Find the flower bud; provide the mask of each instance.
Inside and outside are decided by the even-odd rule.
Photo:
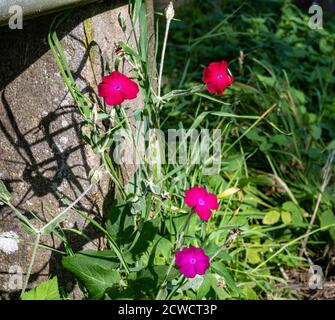
[[[167,20],[172,20],[175,14],[173,3],[171,0],[169,4],[165,9],[165,16]]]

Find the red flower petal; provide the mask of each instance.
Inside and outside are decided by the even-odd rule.
[[[195,266],[195,267],[197,274],[202,275],[204,275],[210,264],[209,263],[209,259],[203,260],[198,260],[196,265]]]
[[[224,70],[227,68],[228,68],[228,63],[224,60],[220,61],[222,62],[213,62],[209,64],[208,68],[214,72],[216,72]]]
[[[219,81],[214,81],[216,82],[211,82],[207,84],[207,88],[210,93],[214,93],[218,95],[221,95],[226,88],[228,86],[224,83]]]
[[[201,199],[206,196],[207,192],[205,188],[194,186],[194,187],[186,191],[185,192],[185,196],[186,196],[184,200],[186,204],[190,207],[192,207],[198,204],[199,203],[199,199]]]
[[[123,75],[117,71],[113,71],[110,75],[102,77],[102,81],[103,83],[107,83],[112,85],[117,81],[119,81],[120,75]]]
[[[207,83],[215,81],[217,77],[217,73],[209,69],[209,67],[208,67],[204,69],[203,78],[202,76],[202,81],[205,83]]]
[[[217,198],[217,196],[209,193],[205,198],[205,202],[208,207],[213,210],[217,210],[219,206]]]
[[[194,247],[194,253],[197,257],[197,261],[205,258],[205,259],[209,257],[207,256],[202,248],[198,248]]]
[[[189,248],[184,248],[181,250],[176,252],[176,264],[179,268],[180,273],[189,278],[194,278],[197,274],[201,275],[205,274],[206,271],[210,265],[210,261],[208,256],[205,253],[202,248],[197,248],[193,246]]]
[[[122,90],[126,96],[126,99],[130,99],[128,100],[134,99],[136,98],[138,93],[139,93],[139,88],[137,84],[133,81],[129,79],[127,79],[127,81],[128,82],[122,83]]]
[[[201,187],[194,186],[194,187],[190,189],[185,191],[185,195],[184,202],[190,207],[194,207],[194,210],[203,221],[207,221],[211,216],[211,210],[217,210],[219,206],[216,195],[208,193],[205,188]]]
[[[220,66],[218,66],[222,69],[227,69],[228,67],[228,62],[224,60],[223,59],[220,63]]]
[[[104,97],[110,95],[111,87],[109,84],[105,83],[100,83],[98,86],[98,96],[100,97]]]
[[[193,265],[189,264],[179,268],[180,273],[187,277],[188,278],[193,278],[195,277],[197,273],[195,267]]]
[[[231,85],[234,80],[234,78],[228,70],[228,63],[224,60],[220,62],[213,62],[209,64],[209,66],[204,69],[203,78],[202,77],[203,82],[207,84],[208,92],[216,94],[221,95],[227,86]]]
[[[116,105],[121,104],[124,100],[129,99],[135,99],[139,91],[138,85],[127,77],[118,71],[113,71],[110,75],[102,77],[102,82],[98,86],[98,95],[105,98],[106,104],[111,105]]]
[[[191,249],[187,248],[185,248],[181,251],[177,251],[176,254],[176,264],[181,267],[187,264],[189,264],[190,258],[192,256]]]
[[[203,205],[198,205],[195,207],[195,211],[201,219],[201,220],[206,221],[211,217],[211,211],[207,206]]]
[[[195,206],[198,202],[197,197],[193,196],[195,195],[192,196],[188,195],[190,196],[186,196],[184,200],[184,201],[187,205],[187,206],[191,207]]]
[[[107,105],[112,105],[110,106],[117,105],[118,105],[122,103],[125,99],[126,98],[123,92],[114,90],[112,93],[105,97],[105,101]]]

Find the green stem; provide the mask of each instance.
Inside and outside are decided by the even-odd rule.
[[[277,107],[277,104],[274,104],[260,116],[247,130],[226,149],[222,155],[222,157],[226,155],[228,152],[229,151],[245,136],[256,126],[270,113]]]
[[[38,248],[41,235],[40,233],[37,233],[36,239],[34,243],[33,251],[32,256],[29,267],[27,272],[25,281],[22,289],[21,296],[23,295],[26,290],[26,289],[28,285],[30,276],[32,271],[33,265],[35,261],[37,249]]]
[[[309,233],[307,233],[293,240],[285,245],[270,257],[266,260],[264,261],[251,271],[251,273],[254,272],[263,266],[271,260],[288,247],[292,245],[297,242],[298,242],[306,237],[308,237],[313,234],[317,232],[326,230],[332,227],[335,227],[335,224],[331,224],[324,227],[319,228]]]
[[[76,211],[87,220],[90,222],[105,235],[109,242],[112,248],[116,254],[124,268],[127,274],[131,273],[128,265],[124,259],[124,258],[120,249],[115,241],[110,235],[107,230],[106,230],[97,222],[93,219],[82,212],[80,211]]]
[[[175,286],[171,292],[169,294],[166,299],[167,300],[171,300],[171,299],[173,296],[182,285],[187,281],[184,280],[188,280],[183,276],[180,276],[180,277],[177,282]]]
[[[182,241],[184,237],[185,231],[189,223],[193,213],[193,211],[191,210],[188,215],[182,228],[180,235],[180,237],[178,233],[174,252],[175,251],[176,251],[180,248]],[[155,300],[157,300],[161,293],[167,282],[167,279],[170,273],[175,262],[175,255],[172,259],[167,272],[164,280],[156,296]]]
[[[193,211],[190,211],[187,217],[183,226],[179,237],[178,236],[177,234],[177,239],[176,243],[175,250],[179,249],[181,245],[185,232],[188,225],[192,216]]]
[[[161,95],[161,85],[163,72],[165,56],[167,42],[169,31],[171,21],[172,20],[168,19],[166,21],[166,26],[164,39],[163,43],[162,52],[161,58],[159,75],[158,82],[158,96],[160,99]]]

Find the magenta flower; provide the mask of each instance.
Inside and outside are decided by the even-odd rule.
[[[102,82],[98,86],[98,93],[99,97],[103,97],[107,105],[117,105],[121,104],[125,100],[130,100],[135,99],[139,91],[139,88],[137,84],[126,76],[117,71],[114,71],[109,75],[102,78]]]
[[[209,66],[204,69],[202,81],[207,84],[207,88],[210,93],[214,93],[220,95],[221,95],[225,89],[233,83],[234,79],[230,72],[228,68],[228,64],[224,59],[220,62],[213,62],[209,64]]]
[[[205,253],[202,248],[197,248],[193,246],[190,248],[184,248],[181,250],[176,252],[176,265],[178,266],[180,273],[189,278],[193,278],[197,275],[204,275],[206,271],[210,266],[209,257]]]
[[[202,220],[206,221],[210,218],[212,213],[211,210],[217,210],[219,206],[218,201],[216,195],[207,192],[205,188],[195,186],[189,190],[185,191],[186,196],[184,200],[186,204],[190,207],[194,207],[195,211]]]

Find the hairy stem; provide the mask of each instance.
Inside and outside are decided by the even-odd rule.
[[[32,270],[35,261],[37,249],[39,245],[41,234],[39,233],[37,233],[36,239],[34,244],[32,256],[29,266],[26,276],[26,278],[22,289],[21,296],[23,295],[26,290],[27,286],[28,286],[29,280]]]
[[[161,95],[161,87],[162,79],[164,64],[167,41],[170,27],[171,20],[167,18],[166,22],[166,26],[164,38],[162,50],[161,58],[159,75],[158,82],[158,96],[160,99]]]

